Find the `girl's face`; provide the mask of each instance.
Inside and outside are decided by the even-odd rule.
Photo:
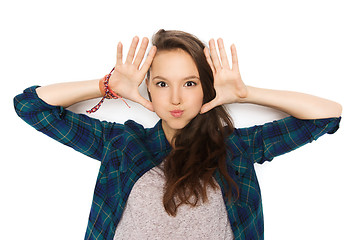
[[[150,72],[150,79],[147,79],[148,90],[150,94],[155,113],[162,119],[162,126],[166,136],[170,142],[177,129],[178,130],[184,128],[200,111],[203,100],[203,93],[198,71],[194,61],[188,53],[180,49],[168,51],[159,51],[153,60]]]

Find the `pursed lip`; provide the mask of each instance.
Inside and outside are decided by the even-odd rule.
[[[177,118],[182,116],[182,115],[184,111],[182,110],[172,110],[174,111],[170,111],[170,112],[172,116]]]

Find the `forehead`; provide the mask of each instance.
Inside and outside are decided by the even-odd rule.
[[[155,76],[152,74],[161,75],[165,75],[162,77],[172,77],[170,76],[177,77],[175,76],[183,77],[189,75],[194,75],[199,76],[197,68],[195,63],[190,54],[181,49],[175,49],[173,50],[164,50],[157,52],[153,60],[150,70],[150,75]]]

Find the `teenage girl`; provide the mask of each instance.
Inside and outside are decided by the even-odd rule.
[[[38,130],[88,156],[100,161],[101,165],[97,181],[85,239],[247,239],[264,239],[263,216],[260,190],[254,169],[254,163],[263,163],[312,141],[326,133],[333,133],[338,129],[342,108],[338,103],[302,93],[257,88],[245,85],[240,74],[235,46],[231,45],[231,65],[228,60],[222,39],[217,39],[218,53],[214,39],[209,40],[209,48],[193,35],[184,32],[159,30],[152,38],[152,47],[145,58],[149,40],[144,37],[136,54],[139,37],[134,37],[125,61],[123,57],[122,44],[118,43],[116,64],[112,72],[101,79],[57,84],[42,87],[36,86],[28,88],[14,99],[16,112],[25,121]],[[131,120],[121,124],[97,120],[86,115],[71,112],[65,108],[79,102],[100,97],[109,98],[121,97],[138,103],[159,116],[160,120],[153,128],[146,128]],[[271,107],[289,113],[289,117],[262,125],[248,128],[235,129],[223,105],[232,103],[251,103]],[[139,95],[138,87],[145,79],[150,101]],[[94,113],[101,104],[89,111]]]

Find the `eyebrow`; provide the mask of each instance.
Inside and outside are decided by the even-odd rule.
[[[195,79],[195,78],[199,80],[200,80],[200,78],[194,75],[190,75],[192,76],[188,76],[182,79],[183,80]],[[155,77],[151,79],[153,80],[155,79],[168,80],[167,78],[160,76],[155,76]]]

